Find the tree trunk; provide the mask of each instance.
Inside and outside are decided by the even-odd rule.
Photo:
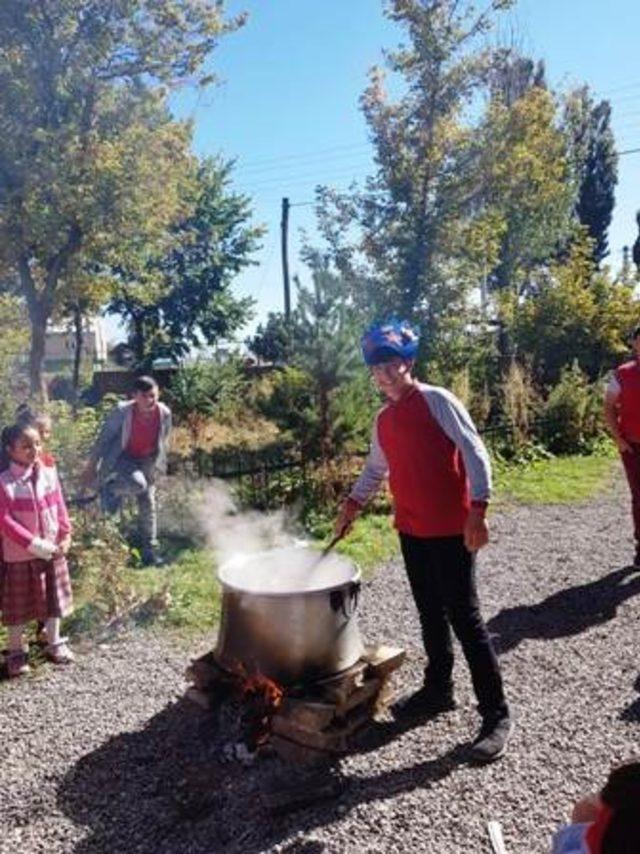
[[[41,306],[30,306],[29,311],[31,326],[31,338],[29,360],[29,371],[31,392],[43,402],[47,401],[48,395],[43,373],[43,366],[45,351],[48,316]]]
[[[142,317],[134,314],[132,317],[133,333],[133,348],[136,358],[137,365],[141,365],[145,357],[145,339],[144,322]]]
[[[82,355],[83,341],[83,334],[82,325],[83,317],[81,307],[79,302],[74,305],[73,312],[74,338],[74,350],[73,373],[72,378],[74,407],[78,400],[80,379],[80,371]]]

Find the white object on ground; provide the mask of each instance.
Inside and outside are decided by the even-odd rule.
[[[497,854],[507,854],[507,850],[505,845],[501,826],[499,822],[491,820],[487,824],[487,828],[494,853]]]

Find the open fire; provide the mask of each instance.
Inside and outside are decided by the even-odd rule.
[[[389,682],[391,676],[402,664],[405,658],[405,650],[386,646],[369,647],[355,664],[343,671],[320,678],[311,678],[291,686],[284,686],[262,673],[250,673],[243,663],[235,663],[232,670],[222,669],[211,652],[193,661],[186,675],[193,686],[187,693],[188,697],[202,707],[213,709],[232,696],[241,702],[241,737],[249,751],[253,752],[269,744],[283,760],[298,763],[307,763],[347,753],[351,736],[374,717],[392,698]]]

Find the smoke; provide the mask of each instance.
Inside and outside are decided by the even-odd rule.
[[[278,548],[307,545],[307,541],[301,536],[301,532],[290,511],[281,510],[268,513],[255,511],[240,511],[232,496],[229,486],[221,480],[212,479],[203,484],[200,491],[200,499],[197,503],[196,514],[197,524],[208,546],[215,552],[219,566],[232,558]]]

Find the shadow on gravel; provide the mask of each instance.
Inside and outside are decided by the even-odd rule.
[[[592,626],[606,622],[615,617],[617,608],[623,602],[640,593],[640,575],[632,573],[632,568],[626,567],[614,571],[595,581],[562,590],[550,596],[538,604],[504,609],[487,622],[497,652],[503,653],[515,648],[522,641],[528,639],[551,639],[579,634]]]
[[[316,840],[300,838],[300,834],[342,820],[354,807],[436,784],[465,761],[465,748],[458,746],[443,755],[416,764],[366,776],[342,776],[341,796],[292,812],[274,814],[265,807],[264,795],[272,791],[273,781],[297,774],[277,759],[263,759],[248,767],[222,759],[221,749],[224,743],[214,717],[181,700],[152,718],[142,730],[113,737],[100,748],[82,758],[60,783],[57,795],[58,806],[73,823],[86,829],[86,837],[75,846],[73,854],[158,854],[162,852],[198,854],[230,853],[255,854],[276,843],[288,845],[283,851],[317,854],[326,848]],[[394,724],[379,724],[358,739],[354,752],[374,751],[401,733]]]
[[[640,697],[637,698],[624,709],[620,714],[620,719],[629,723],[640,723]],[[640,673],[634,682],[633,687],[636,692],[640,693]]]

